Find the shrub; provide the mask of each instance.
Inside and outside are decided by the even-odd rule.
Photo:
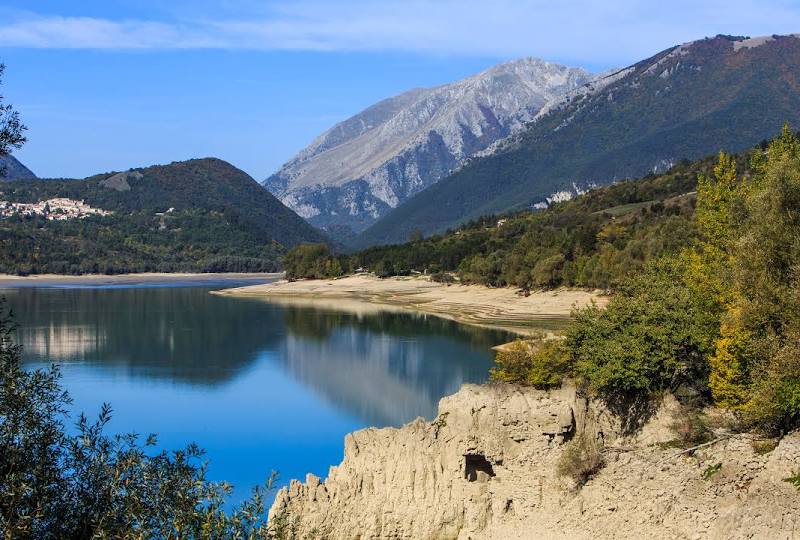
[[[800,472],[794,472],[791,476],[784,479],[784,481],[792,485],[798,489],[799,491],[800,489]]]
[[[438,272],[431,274],[430,279],[434,282],[447,284],[451,284],[456,282],[456,280],[452,273],[448,272]]]
[[[518,340],[497,353],[495,361],[497,365],[491,371],[492,380],[529,385],[539,389],[547,389],[560,386],[563,378],[569,371],[568,358],[559,342],[555,340],[543,341],[536,345],[522,340]]]
[[[778,440],[773,438],[766,439],[754,439],[751,443],[754,452],[758,455],[763,455],[767,454],[771,452],[776,448],[778,444]]]
[[[695,409],[683,409],[671,426],[677,437],[676,443],[682,447],[690,447],[707,442],[710,438],[711,432],[699,411]]]
[[[575,312],[575,322],[567,329],[565,347],[573,362],[576,375],[586,383],[590,389],[610,402],[646,400],[658,392],[683,383],[694,384],[703,387],[707,372],[705,359],[715,334],[715,321],[705,317],[695,304],[690,291],[682,282],[682,266],[674,261],[662,261],[649,265],[644,273],[630,280],[609,303],[605,310],[593,305]]]
[[[583,432],[565,445],[557,464],[557,475],[572,478],[578,487],[582,486],[602,469],[605,464],[600,443],[594,438]]]
[[[750,423],[772,433],[781,433],[791,430],[800,423],[800,333],[792,332],[787,341],[772,358],[768,359],[760,370],[752,392],[752,398],[744,408],[745,416]]]
[[[710,465],[704,470],[701,476],[705,480],[709,480],[721,471],[722,467],[722,463],[715,463],[717,464]]]

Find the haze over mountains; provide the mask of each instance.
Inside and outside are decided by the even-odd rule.
[[[723,149],[736,152],[778,133],[784,120],[796,127],[800,124],[800,38],[793,36],[743,37],[719,36],[673,47],[578,91],[561,105],[542,115],[527,129],[501,143],[491,155],[477,158],[390,212],[356,239],[357,246],[404,242],[415,229],[427,234],[456,227],[465,221],[483,215],[530,208],[561,192],[562,197],[579,188],[640,176],[652,171],[663,170],[679,159],[701,157]]]
[[[264,182],[269,190],[311,223],[324,229],[346,235],[348,230],[359,232],[415,194],[432,185],[477,152],[485,149],[498,140],[518,131],[538,114],[542,108],[589,81],[592,76],[583,69],[565,67],[530,57],[499,65],[457,82],[433,88],[412,90],[380,102],[331,128]]]

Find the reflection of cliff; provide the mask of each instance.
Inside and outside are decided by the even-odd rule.
[[[440,397],[456,391],[464,382],[482,382],[486,379],[491,362],[489,347],[503,341],[505,334],[466,327],[447,321],[410,314],[386,314],[362,317],[333,312],[310,312],[306,309],[287,308],[287,325],[291,333],[285,343],[285,351],[280,356],[291,373],[339,407],[373,425],[400,425],[418,416],[433,418]],[[307,339],[306,336],[325,336],[325,340]]]
[[[132,374],[202,384],[213,384],[229,379],[251,362],[262,349],[275,347],[281,338],[282,317],[280,309],[266,304],[213,296],[199,288],[154,288],[150,289],[18,289],[4,292],[14,310],[26,360],[62,362],[80,361],[128,371]]]

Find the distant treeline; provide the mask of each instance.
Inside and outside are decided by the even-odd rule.
[[[0,272],[24,275],[47,273],[66,274],[152,272],[265,272],[278,270],[281,249],[264,233],[247,224],[228,219],[219,212],[197,209],[170,212],[161,216],[145,211],[49,222],[42,216],[14,216],[0,221]]]
[[[524,289],[572,286],[607,288],[616,286],[626,277],[641,269],[647,261],[678,252],[689,245],[697,234],[692,218],[695,212],[697,177],[712,170],[715,159],[708,158],[693,162],[681,161],[667,172],[594,190],[572,200],[554,204],[544,211],[527,211],[505,216],[491,216],[470,222],[457,230],[426,238],[417,237],[404,244],[375,247],[350,255],[333,256],[324,246],[300,246],[286,255],[286,269],[290,278],[336,276],[362,268],[383,277],[417,272],[431,274],[434,279],[448,280],[455,273],[462,282],[499,286],[516,286]],[[747,154],[738,159],[743,170],[748,160]]]

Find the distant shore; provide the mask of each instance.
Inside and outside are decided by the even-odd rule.
[[[253,282],[254,284],[265,281],[274,281],[283,278],[283,273],[133,273],[129,274],[108,275],[98,274],[74,275],[45,274],[24,276],[5,274],[0,274],[0,288],[39,287],[98,286],[126,286],[162,284],[194,283],[228,281],[237,282]]]
[[[573,308],[585,306],[594,301],[603,306],[608,299],[599,291],[564,289],[532,292],[526,297],[513,288],[491,288],[479,285],[449,285],[433,282],[424,276],[380,279],[370,275],[357,275],[336,279],[289,281],[282,280],[272,283],[232,288],[212,292],[220,295],[259,298],[275,302],[361,312],[381,307],[422,312],[446,318],[462,323],[497,328],[525,335],[529,335],[563,326],[569,318]]]

